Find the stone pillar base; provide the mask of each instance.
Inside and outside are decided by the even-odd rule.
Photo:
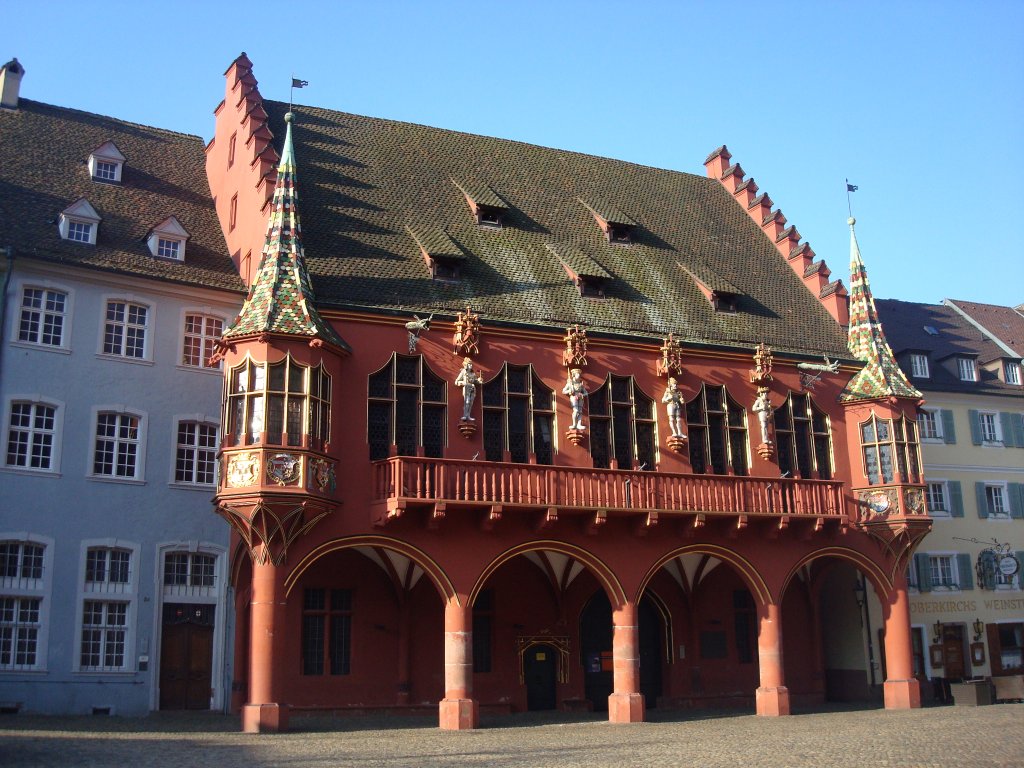
[[[242,728],[244,733],[266,733],[283,732],[288,730],[289,712],[289,707],[285,704],[269,703],[271,704],[245,704],[242,708]]]
[[[774,688],[766,688],[760,687],[756,689],[756,714],[760,716],[785,716],[790,715],[790,701],[788,688],[782,686]]]
[[[477,728],[479,721],[479,710],[477,701],[470,699],[446,699],[441,700],[439,707],[439,727],[444,730],[468,730]]]
[[[629,693],[627,694],[610,694],[608,701],[609,722],[616,723],[645,722],[645,701],[643,695],[638,693]]]
[[[921,707],[920,687],[918,679],[914,678],[907,680],[887,680],[884,684],[884,703],[885,709],[913,709]]]

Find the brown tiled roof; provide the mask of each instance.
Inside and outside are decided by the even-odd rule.
[[[200,138],[20,98],[18,110],[0,110],[0,247],[13,246],[16,259],[25,257],[182,283],[241,292],[245,290],[231,261],[214,209],[205,172],[204,144]],[[56,222],[61,211],[84,196],[102,217],[95,246],[61,240]],[[151,229],[172,214],[190,235],[183,262],[153,257],[144,241]],[[109,139],[126,158],[120,185],[91,181],[87,164],[90,153]]]
[[[1009,307],[957,300],[947,299],[946,302],[956,307],[969,316],[993,336],[1014,351],[1017,356],[1024,357],[1024,315],[1017,309]]]
[[[717,180],[544,147],[296,105],[294,139],[302,196],[303,233],[307,263],[321,307],[355,307],[406,313],[455,313],[470,303],[484,322],[536,323],[551,327],[581,323],[590,331],[659,338],[670,330],[686,341],[750,346],[763,341],[777,349],[849,358],[845,334],[777,253],[774,245]],[[467,255],[459,281],[433,281],[410,231],[445,230]],[[572,242],[610,274],[603,301],[582,298],[547,245]],[[509,206],[501,229],[477,227],[455,180],[485,179]],[[631,245],[611,245],[580,200],[596,205],[602,200],[628,210],[636,224]],[[717,313],[682,266],[721,285],[733,286],[739,296],[737,313]],[[284,137],[284,103],[264,101],[274,136]]]
[[[926,354],[929,359],[929,378],[911,377],[912,384],[924,391],[934,391],[1015,395],[1024,398],[1024,387],[1002,383],[996,374],[978,367],[979,380],[975,382],[963,382],[940,363],[953,356],[977,357],[981,361],[992,360],[1005,354],[989,339],[952,307],[888,299],[874,301],[890,345],[900,365],[909,375],[910,369],[909,354],[914,353]],[[938,332],[933,335],[925,330],[926,325]]]

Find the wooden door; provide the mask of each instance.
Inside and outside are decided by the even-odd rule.
[[[944,677],[952,680],[957,679],[961,680],[967,677],[966,672],[964,649],[964,627],[960,624],[944,624],[943,628],[942,645],[943,651]]]
[[[209,708],[212,671],[213,641],[213,625],[204,621],[187,620],[174,623],[164,620],[161,637],[160,689],[160,709],[175,710],[185,709],[198,710]],[[207,611],[180,610],[182,606],[173,606],[172,614],[198,617],[203,620]],[[165,620],[168,613],[165,609]]]
[[[557,651],[553,646],[545,644],[539,644],[530,647],[524,651],[523,663],[525,680],[527,691],[527,707],[530,711],[555,709],[556,705],[557,659]]]

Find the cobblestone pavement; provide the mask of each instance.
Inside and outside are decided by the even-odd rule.
[[[730,714],[651,712],[653,722],[614,726],[597,715],[532,714],[484,718],[482,729],[469,732],[441,732],[430,719],[414,717],[294,718],[292,733],[256,736],[239,733],[237,717],[211,713],[155,713],[146,718],[50,717],[15,715],[0,717],[0,765],[9,768],[25,766],[126,766],[142,768],[161,766],[219,768],[266,766],[565,766],[657,766],[830,768],[838,766],[957,768],[1024,766],[1024,703],[977,707],[941,707],[892,712],[876,709],[851,709],[775,718]]]

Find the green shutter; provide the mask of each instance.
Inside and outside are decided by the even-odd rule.
[[[931,580],[930,557],[926,554],[916,554],[914,557],[914,564],[917,572],[918,582],[918,588],[921,593],[930,592],[932,587]]]
[[[956,555],[959,584],[961,590],[974,590],[973,568],[970,554],[960,553]]]
[[[1010,517],[1016,519],[1024,519],[1024,484],[1020,483],[1008,483],[1008,501],[1010,513]]]
[[[968,413],[971,435],[971,440],[974,445],[982,445],[982,437],[980,417],[979,412],[971,408]]]
[[[999,418],[1002,435],[1002,441],[1005,447],[1013,447],[1017,445],[1014,437],[1012,414],[1008,412],[999,412]]]
[[[1024,551],[1016,551],[1015,555],[1018,562],[1018,571],[1016,575],[1018,587],[1019,589],[1024,590]]]
[[[948,481],[949,499],[949,507],[951,517],[964,517],[964,509],[961,485],[960,481]]]
[[[943,441],[948,444],[955,444],[956,440],[954,421],[954,414],[951,410],[942,409],[940,412],[942,421]]]
[[[1019,448],[1024,448],[1024,414],[1014,413],[1009,416],[1011,416],[1011,421],[1014,445]]]
[[[988,509],[985,491],[985,483],[981,482],[976,482],[975,484],[977,509],[978,517],[982,519],[988,519]]]

